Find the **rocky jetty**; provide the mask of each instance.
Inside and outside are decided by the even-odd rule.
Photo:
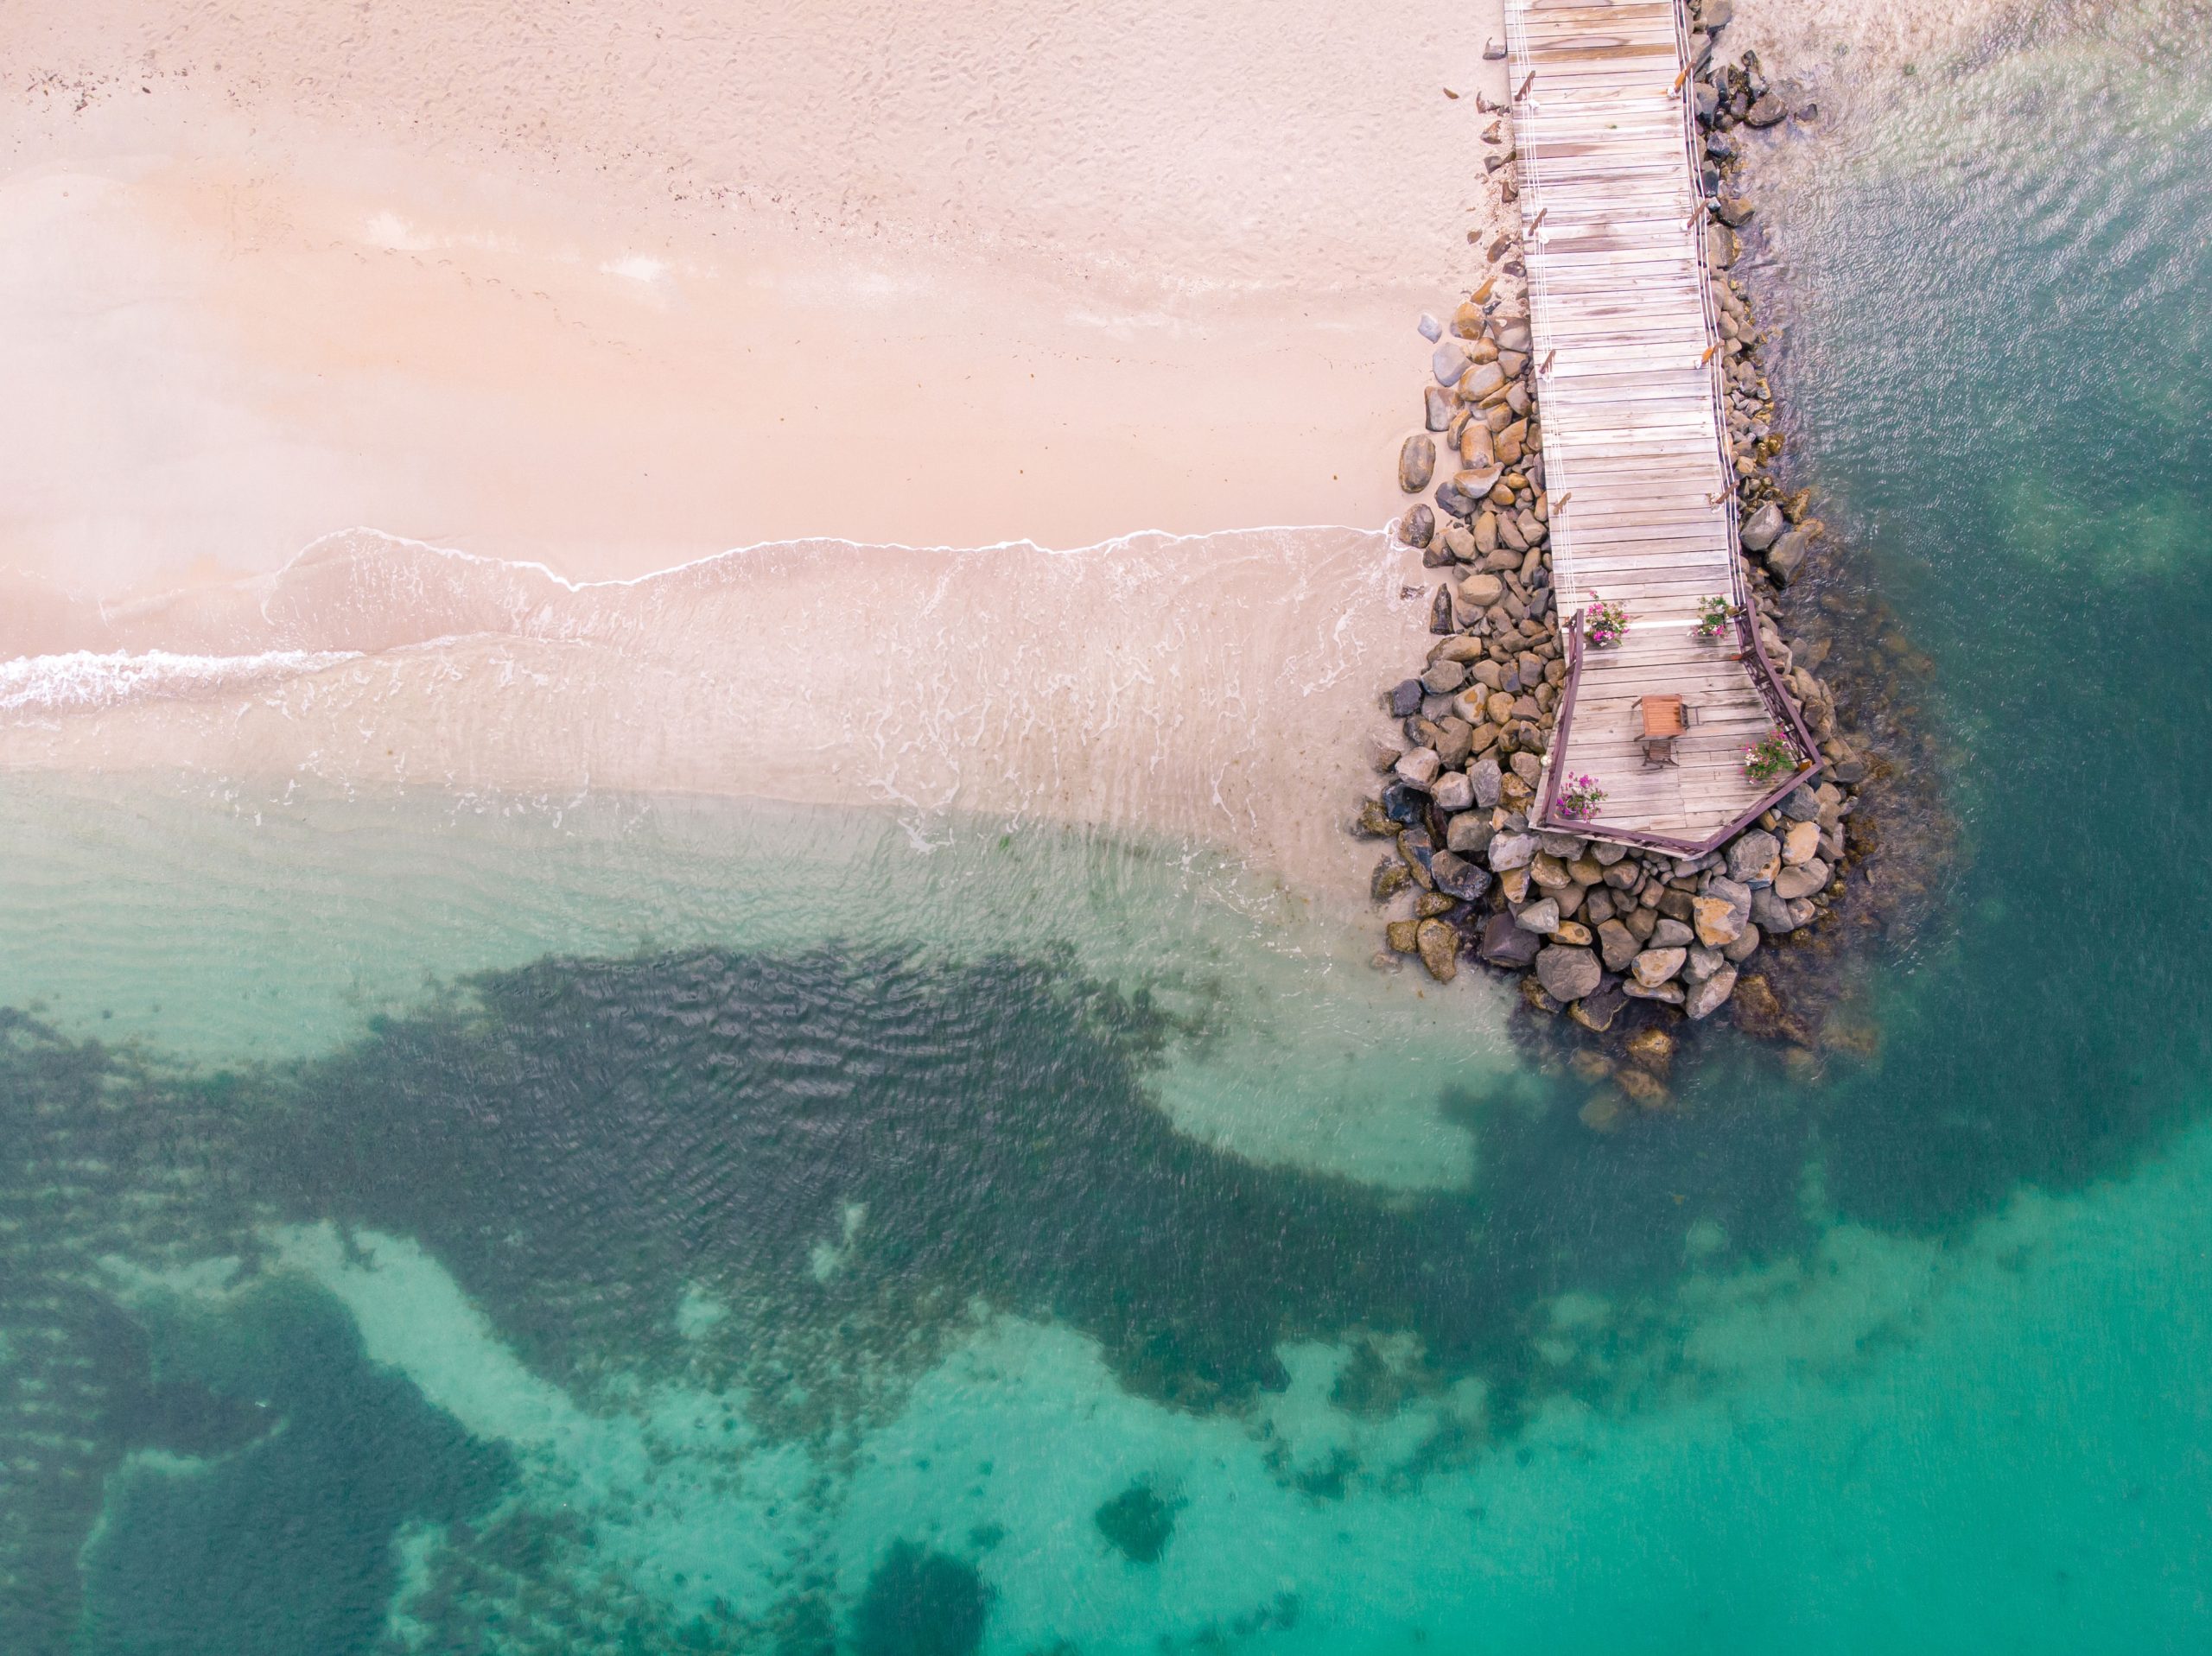
[[[1713,55],[1730,0],[1692,5],[1707,238],[1727,423],[1736,459],[1745,581],[1761,644],[1817,742],[1827,765],[1725,846],[1688,859],[1531,825],[1567,667],[1551,578],[1541,416],[1525,300],[1504,289],[1524,272],[1516,226],[1487,240],[1490,272],[1436,334],[1419,428],[1402,445],[1398,480],[1411,503],[1395,532],[1438,576],[1429,605],[1434,642],[1421,668],[1382,693],[1393,727],[1373,744],[1379,790],[1361,809],[1357,830],[1389,843],[1372,877],[1372,896],[1389,909],[1382,964],[1412,957],[1440,983],[1470,963],[1516,976],[1525,1006],[1605,1041],[1580,1061],[1605,1072],[1632,1102],[1663,1104],[1677,1025],[1700,1024],[1726,1006],[1750,1035],[1810,1046],[1808,1014],[1777,991],[1778,959],[1830,928],[1873,839],[1853,828],[1861,791],[1876,768],[1845,727],[1837,697],[1820,676],[1833,640],[1803,643],[1785,623],[1784,596],[1820,564],[1824,527],[1810,512],[1810,490],[1788,491],[1774,470],[1784,446],[1764,365],[1770,341],[1735,270],[1755,208],[1739,187],[1743,134],[1817,117],[1802,89],[1769,82],[1751,52],[1730,63]],[[1512,200],[1510,122],[1484,133]]]

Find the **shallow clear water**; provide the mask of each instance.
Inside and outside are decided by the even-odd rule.
[[[1911,948],[1866,982],[1845,1045],[1794,1066],[1717,1035],[1677,1075],[1680,1109],[1601,1137],[1575,1118],[1588,1088],[1507,1039],[1495,1000],[1371,974],[1325,919],[1205,853],[1066,831],[944,822],[925,846],[891,815],[605,795],[563,803],[136,776],[0,783],[0,1644],[31,1652],[1910,1650],[2184,1650],[2212,1636],[2212,1256],[2204,742],[2212,724],[2212,89],[2190,10],[2034,32],[1769,165],[1761,257],[1789,301],[1800,461],[1852,558],[1793,600],[1819,631],[1872,591],[1890,606],[1865,713],[1933,729],[1961,846]]]

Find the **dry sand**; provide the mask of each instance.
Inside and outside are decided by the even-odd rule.
[[[1384,16],[1343,4],[819,4],[702,9],[657,0],[528,8],[270,0],[184,9],[151,0],[34,1],[10,12],[0,148],[0,358],[11,393],[0,410],[0,564],[79,593],[149,592],[189,575],[263,572],[353,523],[595,579],[663,568],[736,545],[810,536],[967,546],[1018,537],[1076,547],[1145,527],[1185,533],[1273,523],[1382,524],[1395,507],[1389,469],[1427,353],[1411,323],[1479,278],[1465,232],[1484,218],[1471,92],[1503,77],[1481,58],[1485,13],[1423,0]]]

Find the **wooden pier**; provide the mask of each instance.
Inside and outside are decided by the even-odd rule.
[[[1555,799],[1564,777],[1590,775],[1606,795],[1594,823],[1572,825],[1610,838],[1689,853],[1714,845],[1818,765],[1810,735],[1760,650],[1738,557],[1735,462],[1722,412],[1721,339],[1708,286],[1706,217],[1687,64],[1688,29],[1677,0],[1506,0],[1509,63],[1554,586],[1562,626],[1595,598],[1624,603],[1631,625],[1618,647],[1587,649],[1570,630],[1570,667],[1536,821],[1564,828]],[[1639,703],[1648,695],[1681,695],[1693,715],[1671,766],[1646,765]],[[1745,780],[1744,752],[1779,724],[1808,762],[1777,788]],[[1701,599],[1721,596],[1746,613],[1715,643],[1692,635]]]

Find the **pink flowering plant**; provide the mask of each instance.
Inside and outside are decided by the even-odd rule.
[[[1606,795],[1590,775],[1567,777],[1556,799],[1555,805],[1558,815],[1567,821],[1586,822],[1593,820]]]
[[[1734,607],[1726,597],[1712,595],[1700,599],[1698,619],[1694,628],[1694,637],[1710,641],[1719,638],[1735,615]]]
[[[1605,648],[1618,644],[1624,635],[1630,618],[1624,605],[1618,600],[1605,600],[1593,596],[1585,612],[1584,631],[1586,639],[1592,647]]]
[[[1777,724],[1760,742],[1746,747],[1743,758],[1745,779],[1756,784],[1767,784],[1796,770],[1800,758],[1795,744],[1783,728]]]

